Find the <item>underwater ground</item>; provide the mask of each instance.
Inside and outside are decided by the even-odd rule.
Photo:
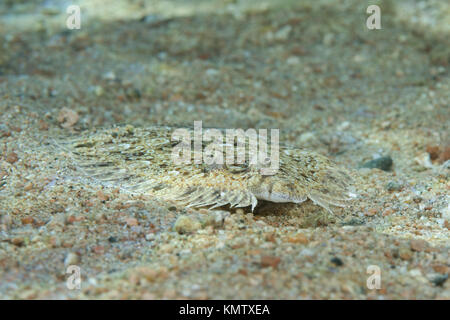
[[[141,0],[7,1],[0,2],[0,299],[177,299],[450,299],[449,258],[450,236],[449,177],[450,142],[450,4],[445,1],[376,1],[342,0],[338,1],[194,0],[150,1]],[[356,196],[346,208],[334,208],[332,215],[308,201],[301,205],[261,203],[252,214],[249,208],[214,211],[188,208],[146,196],[135,196],[78,178],[69,155],[54,148],[55,139],[95,128],[129,124],[138,127],[154,125],[189,126],[201,119],[204,127],[279,129],[281,142],[319,152],[350,171]],[[366,26],[367,6],[377,3],[381,10],[381,30],[369,30]],[[70,30],[66,24],[66,8],[73,4],[81,6],[81,28]],[[80,267],[81,288],[68,287],[73,275],[68,266]]]

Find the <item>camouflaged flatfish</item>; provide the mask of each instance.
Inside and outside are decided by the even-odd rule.
[[[259,199],[279,203],[284,202],[301,203],[309,199],[331,212],[330,205],[345,207],[345,201],[350,199],[349,184],[351,179],[345,171],[334,164],[326,157],[310,151],[279,145],[279,168],[274,175],[262,175],[260,166],[247,162],[234,165],[181,164],[175,165],[172,156],[173,147],[180,142],[172,140],[172,133],[176,128],[162,127],[134,128],[128,126],[86,132],[56,142],[73,160],[78,169],[84,176],[108,186],[115,187],[137,194],[149,194],[160,199],[177,201],[189,207],[202,207],[207,206],[212,208],[227,205],[231,207],[250,207],[254,209]]]

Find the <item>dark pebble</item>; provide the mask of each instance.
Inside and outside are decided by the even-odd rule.
[[[334,264],[339,267],[339,266],[343,266],[344,265],[343,261],[339,258],[337,257],[333,257],[330,261]]]
[[[383,157],[377,158],[366,162],[361,165],[360,168],[377,168],[385,171],[389,171],[391,169],[393,162],[392,158],[389,156],[385,156]]]
[[[346,226],[360,226],[365,224],[364,220],[354,217],[350,217],[352,218],[345,219],[342,223],[341,221],[341,225]]]
[[[391,181],[386,184],[386,187],[387,191],[400,191],[402,188],[402,184],[397,182]]]
[[[432,278],[431,281],[435,286],[443,286],[443,285],[446,281],[448,278],[448,274],[442,275],[444,274],[439,274]]]
[[[118,241],[116,237],[111,236],[111,237],[108,238],[108,240],[110,243],[114,243]]]

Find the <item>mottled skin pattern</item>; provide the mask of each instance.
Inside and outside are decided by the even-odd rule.
[[[237,165],[175,164],[172,159],[172,149],[179,141],[170,141],[174,128],[166,127],[134,128],[129,126],[86,132],[78,136],[69,138],[56,142],[73,160],[83,175],[108,186],[120,188],[129,192],[140,194],[147,193],[164,200],[176,200],[189,207],[200,207],[209,206],[213,208],[225,205],[233,207],[245,207],[250,206],[254,209],[259,199],[274,202],[287,202],[300,203],[308,199],[330,211],[330,205],[343,206],[349,198],[348,188],[350,181],[348,174],[325,157],[302,149],[280,146],[280,159],[279,170],[273,175],[261,175],[260,166],[247,163]]]

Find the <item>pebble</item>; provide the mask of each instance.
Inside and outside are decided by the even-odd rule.
[[[350,128],[350,123],[349,121],[345,121],[341,123],[337,126],[337,130],[340,131],[344,131]]]
[[[435,160],[439,157],[440,153],[440,151],[439,146],[429,146],[431,145],[427,146],[426,151],[429,155],[431,160]]]
[[[401,183],[393,181],[391,181],[386,184],[386,190],[389,191],[400,191],[402,189],[403,185]]]
[[[200,229],[201,225],[199,221],[195,218],[190,216],[185,215],[181,215],[176,221],[174,225],[174,230],[180,234],[187,234],[192,233]]]
[[[64,260],[64,264],[66,267],[70,265],[74,265],[78,264],[80,260],[78,255],[75,253],[71,252],[67,254]]]
[[[378,213],[378,209],[374,208],[372,208],[368,210],[365,214],[365,216],[374,216]]]
[[[412,239],[410,243],[411,250],[420,252],[425,250],[428,246],[428,244],[425,240],[419,239]]]
[[[274,243],[276,242],[276,237],[275,233],[271,232],[270,233],[266,233],[264,236],[264,239],[267,241]],[[288,240],[289,242],[289,239]]]
[[[33,189],[33,185],[31,182],[27,184],[24,186],[24,191],[29,191]]]
[[[136,226],[139,224],[137,219],[135,218],[129,217],[125,219],[126,224],[131,227]]]
[[[109,196],[104,194],[105,193],[101,190],[99,190],[96,194],[97,198],[101,201],[107,201],[109,200]]]
[[[10,152],[6,157],[6,161],[11,164],[12,164],[18,161],[18,155],[14,152]]]
[[[423,153],[414,158],[415,162],[421,166],[425,168],[432,168],[433,166],[432,162],[431,161],[430,156],[427,152]]]
[[[438,160],[440,164],[441,163],[444,163],[449,160],[450,160],[450,147],[446,147],[441,153]]]
[[[300,58],[296,56],[292,56],[290,57],[286,60],[286,62],[287,64],[292,65],[296,65],[300,63]]]
[[[339,266],[343,266],[344,265],[343,261],[339,258],[338,257],[334,257],[329,261],[335,265],[339,267]]]
[[[8,127],[5,125],[1,123],[0,124],[0,138],[3,137],[7,137],[11,136],[11,132],[10,132]]]
[[[289,243],[293,243],[308,244],[309,242],[308,238],[303,234],[300,234],[300,233],[296,235],[288,238],[287,240]]]
[[[22,224],[25,225],[32,224],[34,222],[34,218],[32,217],[25,217],[21,219]]]
[[[409,248],[405,247],[401,247],[399,250],[399,257],[403,260],[411,260],[412,258],[412,252]]]
[[[100,245],[98,245],[93,247],[92,248],[92,252],[98,255],[100,255],[104,254],[105,250],[105,247]]]
[[[148,241],[152,241],[155,240],[156,237],[154,233],[149,233],[145,235],[145,239]]]
[[[67,129],[72,127],[78,122],[79,118],[79,116],[77,112],[68,108],[64,107],[60,111],[58,115],[57,120],[61,125],[62,127]]]
[[[95,86],[94,91],[97,97],[98,95],[99,97],[103,95],[104,93],[104,91],[103,87],[99,86]]]
[[[0,224],[4,225],[8,227],[12,224],[12,219],[10,215],[8,214],[3,214],[5,215],[0,215]]]
[[[356,217],[347,217],[343,219],[342,225],[347,226],[357,226],[362,225],[364,224],[364,220],[361,219]]]
[[[281,261],[282,260],[278,257],[265,255],[267,256],[261,256],[261,263],[260,261],[261,267],[265,268],[268,267],[277,268],[277,267]]]
[[[389,171],[393,165],[393,161],[391,157],[389,156],[384,156],[366,162],[361,165],[360,168],[368,168],[372,169],[373,168],[377,168],[385,171]]]
[[[219,71],[215,69],[210,68],[205,71],[207,72],[205,72],[207,76],[214,76],[220,73],[219,72]]]
[[[227,211],[218,210],[214,210],[210,212],[209,212],[203,224],[206,226],[211,226],[215,228],[221,228],[224,224],[225,218],[226,218],[231,214]]]
[[[436,159],[439,163],[443,163],[446,161],[450,159],[450,146],[444,147],[434,146],[430,145],[426,147],[426,152],[428,153],[430,160],[435,161]]]
[[[24,239],[20,237],[17,237],[13,238],[10,240],[12,244],[16,245],[17,246],[22,246],[24,243]]]
[[[445,282],[446,282],[448,278],[448,274],[437,274],[430,277],[431,278],[430,281],[436,286],[443,286]]]
[[[157,279],[158,275],[158,271],[148,267],[139,267],[135,269],[134,269],[130,276],[130,281],[134,283],[140,283],[141,279],[144,279],[150,282],[152,282]]]
[[[114,81],[116,78],[116,76],[114,72],[112,71],[110,71],[108,72],[103,75],[103,79],[111,81]]]
[[[441,274],[445,274],[449,273],[450,269],[450,268],[443,264],[433,264],[432,267],[434,271]]]
[[[279,40],[287,40],[292,29],[293,28],[289,25],[287,25],[277,31],[274,35],[274,39]]]
[[[108,240],[110,243],[114,243],[118,242],[118,239],[116,237],[112,236],[111,235],[108,239]]]
[[[446,219],[450,219],[450,204],[448,204],[448,206],[444,208],[440,211],[442,216],[442,218]]]

